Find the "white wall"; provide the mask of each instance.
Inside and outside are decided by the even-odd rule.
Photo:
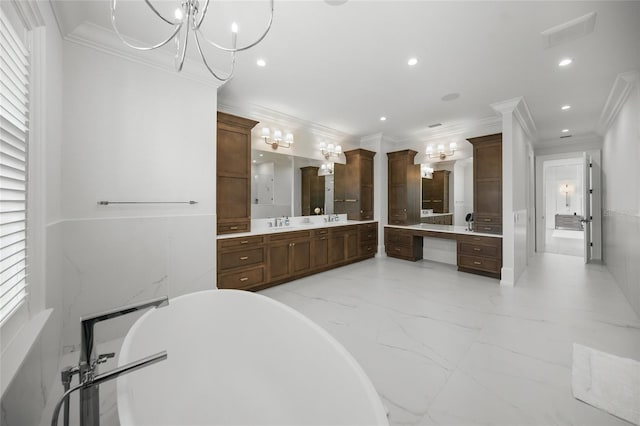
[[[34,209],[30,225],[31,234],[38,233],[32,243],[37,244],[36,257],[30,258],[29,297],[28,306],[32,319],[44,310],[51,308],[52,312],[27,356],[22,354],[21,366],[10,385],[2,395],[0,424],[9,426],[38,424],[50,390],[53,386],[60,386],[58,366],[61,354],[60,339],[62,331],[62,280],[60,266],[61,261],[60,206],[60,159],[62,138],[61,121],[63,111],[62,98],[62,40],[58,31],[52,11],[48,2],[41,2],[38,7],[42,20],[33,31],[32,73],[40,83],[32,84],[31,121],[37,130],[31,135],[30,148],[30,172],[30,208]],[[7,336],[3,333],[3,357],[8,346]],[[2,2],[3,11],[12,4]],[[27,333],[22,329],[21,334]]]
[[[65,137],[62,156],[62,214],[64,305],[64,331],[62,341],[65,352],[77,349],[80,338],[79,319],[82,315],[124,305],[159,295],[175,296],[202,289],[215,288],[216,106],[216,89],[167,72],[71,43],[66,43],[64,50],[64,109],[63,130]],[[119,201],[178,201],[195,200],[199,204],[118,205],[98,206],[98,200]],[[98,340],[107,340],[124,335],[132,320],[113,327],[109,323],[98,329]]]
[[[605,263],[636,312],[640,317],[640,252],[640,192],[637,187],[640,182],[640,174],[638,166],[640,159],[640,72],[626,76],[623,83],[628,90],[621,98],[621,106],[605,133],[602,158],[603,182],[604,193],[603,202],[604,215],[603,222],[603,252]],[[622,80],[620,76],[616,84]]]

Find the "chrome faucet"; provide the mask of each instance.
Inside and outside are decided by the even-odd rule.
[[[56,426],[61,405],[65,403],[65,415],[68,411],[68,396],[76,390],[80,389],[80,426],[100,426],[99,401],[99,385],[104,382],[163,360],[167,359],[167,352],[163,351],[134,362],[130,363],[106,373],[98,375],[96,373],[98,365],[105,362],[109,358],[114,357],[115,353],[96,355],[94,329],[96,323],[108,320],[151,307],[161,307],[169,305],[167,296],[111,310],[81,318],[81,348],[79,364],[78,368],[63,372],[63,382],[65,378],[65,372],[72,375],[78,372],[80,379],[80,384],[68,390],[65,384],[66,391],[56,407],[52,420],[52,426]],[[65,421],[69,420],[66,414]],[[66,379],[71,380],[67,375]]]

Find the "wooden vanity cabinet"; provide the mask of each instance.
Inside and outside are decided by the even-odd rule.
[[[216,200],[217,222],[217,234],[237,233],[250,231],[251,204],[250,200],[251,194],[251,129],[259,122],[223,113],[218,111],[217,116],[217,196]]]
[[[444,170],[440,170],[438,171],[434,171],[431,179],[422,178],[422,209],[432,209],[434,213],[448,213],[450,208],[449,203],[449,191],[450,171]]]
[[[474,231],[485,233],[502,234],[502,134],[494,134],[475,138],[467,139],[473,146],[474,200]]]
[[[356,225],[349,225],[329,228],[329,266],[336,266],[352,261],[358,257],[358,230]]]
[[[396,228],[385,227],[384,237],[385,241],[385,251],[387,256],[394,257],[406,260],[415,261],[422,259],[423,255],[423,238],[420,236],[415,236],[411,230],[408,230]]]
[[[300,167],[301,173],[301,215],[304,216],[315,215],[315,208],[319,208],[324,211],[325,205],[325,176],[318,176],[319,167],[315,166]]]
[[[295,231],[279,233],[269,236],[269,242],[267,251],[268,277],[269,282],[276,282],[289,279],[291,277],[304,274],[311,270],[311,248],[310,231]]]
[[[377,222],[367,223],[357,225],[358,229],[358,241],[359,245],[358,250],[359,257],[364,258],[375,256],[377,252],[378,233],[378,229]]]
[[[313,270],[326,269],[329,265],[329,230],[325,228],[312,230],[311,245],[311,269]]]
[[[415,224],[420,222],[420,207],[421,189],[420,164],[414,164],[414,160],[417,152],[412,150],[404,150],[400,151],[387,153],[388,159],[388,223],[392,225],[408,225]]]
[[[470,235],[460,235],[457,239],[457,256],[458,270],[468,272],[485,275],[495,278],[501,278],[502,256],[502,238]]]
[[[344,170],[344,195],[345,211],[348,220],[373,220],[374,186],[374,174],[373,157],[377,153],[363,149],[356,149],[344,152],[346,159],[346,166]],[[334,179],[338,179],[337,175]]]
[[[265,240],[265,236],[252,236],[252,237],[217,240],[217,287],[223,289],[251,289],[262,286],[266,281],[266,272],[265,267],[267,258]]]

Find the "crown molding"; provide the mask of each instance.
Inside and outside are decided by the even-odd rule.
[[[601,114],[597,127],[597,131],[600,135],[604,136],[607,131],[613,123],[622,107],[626,101],[631,92],[634,87],[637,87],[640,80],[640,71],[636,70],[632,70],[624,73],[622,73],[617,76]]]
[[[358,139],[351,135],[323,125],[286,114],[278,111],[254,104],[244,104],[241,106],[218,100],[218,110],[230,114],[248,117],[252,119],[286,128],[297,129],[303,129],[320,139],[324,139],[328,142],[334,142],[352,145],[357,145]]]
[[[491,107],[497,112],[503,115],[512,113],[514,115],[522,127],[525,133],[532,142],[536,142],[536,135],[537,131],[536,126],[524,97],[517,97],[508,100],[491,104]]]
[[[466,139],[472,137],[500,132],[502,128],[502,122],[501,117],[493,116],[489,116],[478,120],[453,122],[439,127],[435,129],[424,129],[417,132],[407,138],[400,140],[388,140],[389,143],[407,145],[405,144],[426,143],[435,142],[443,139],[456,138]]]
[[[167,52],[159,50],[141,52],[126,47],[113,31],[93,23],[85,22],[77,27],[70,33],[63,36],[66,41],[96,50],[159,70],[173,74],[178,77],[193,81],[211,87],[218,88],[224,84],[213,77],[201,63],[185,58],[185,67],[179,73],[172,65],[175,57]]]
[[[19,17],[27,29],[31,30],[45,25],[45,21],[42,15],[37,1],[31,0],[12,0],[10,2],[15,9]]]

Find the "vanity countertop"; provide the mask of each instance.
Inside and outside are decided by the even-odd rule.
[[[467,230],[465,226],[440,225],[434,224],[420,223],[422,224],[408,225],[385,225],[385,227],[413,230],[420,231],[428,231],[462,235],[485,236],[487,237],[502,238],[502,235],[498,234],[494,234],[470,231]]]
[[[313,229],[335,227],[379,222],[376,220],[361,221],[349,220],[341,220],[341,221],[321,223],[298,224],[271,228],[264,228],[249,232],[237,233],[220,235],[216,235],[217,239],[223,239],[239,237],[244,237],[262,235],[268,235],[276,233],[308,230]]]
[[[421,213],[421,217],[435,217],[446,216],[450,216],[454,214],[452,213]]]

